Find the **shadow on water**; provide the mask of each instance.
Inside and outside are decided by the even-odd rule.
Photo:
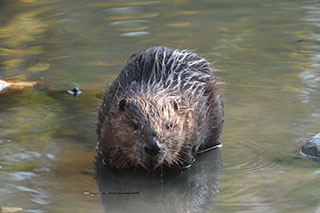
[[[193,164],[191,168],[186,170],[182,173],[169,174],[167,173],[161,174],[156,172],[155,174],[147,174],[143,171],[138,170],[134,171],[113,171],[103,164],[101,159],[97,158],[96,164],[97,174],[96,179],[101,198],[102,203],[106,212],[141,212],[141,210],[148,212],[206,212],[212,208],[212,199],[218,194],[218,185],[220,181],[222,166],[221,153],[219,148],[203,155]]]

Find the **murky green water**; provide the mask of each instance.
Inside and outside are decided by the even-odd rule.
[[[0,207],[21,207],[26,212],[98,212],[116,210],[143,212],[243,212],[316,212],[320,210],[319,165],[305,159],[299,153],[300,146],[319,130],[320,120],[320,45],[320,1],[234,1],[194,1],[79,1],[15,0],[0,2],[0,79],[19,81],[43,81],[49,84],[14,94],[0,96]],[[102,178],[97,186],[94,179],[95,127],[97,106],[105,87],[119,72],[126,58],[134,51],[156,45],[191,49],[212,61],[215,68],[222,70],[219,76],[224,82],[225,114],[224,145],[220,152],[214,151],[203,157],[185,173],[178,177],[165,179],[163,184],[155,177],[136,177],[130,180],[107,174],[111,181]],[[119,189],[138,191],[141,194],[121,195],[99,195],[98,190]],[[84,91],[78,98],[74,98],[65,91],[78,86]]]

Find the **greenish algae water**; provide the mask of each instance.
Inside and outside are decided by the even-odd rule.
[[[51,82],[46,86],[42,86],[19,93],[0,96],[0,207],[21,207],[27,212],[115,212],[130,210],[138,212],[316,212],[320,209],[319,194],[319,166],[300,155],[299,150],[308,139],[319,131],[320,103],[319,43],[320,39],[320,1],[234,1],[179,0],[171,1],[80,1],[14,0],[0,2],[0,79],[16,81],[40,81]],[[177,179],[169,179],[164,183],[153,177],[144,181],[135,176],[128,180],[109,177],[112,182],[96,184],[94,165],[96,138],[95,134],[96,112],[105,87],[116,77],[128,56],[137,50],[158,45],[164,45],[175,48],[191,49],[212,62],[212,66],[222,71],[217,74],[224,83],[225,116],[224,145],[219,152],[212,152],[197,161],[195,165]],[[109,187],[131,188],[144,192],[137,195],[99,195],[98,190]],[[77,99],[66,92],[76,86],[80,87],[83,92]]]

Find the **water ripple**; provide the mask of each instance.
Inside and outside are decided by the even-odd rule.
[[[25,180],[29,180],[33,179],[36,175],[32,172],[15,172],[10,174],[13,180],[20,181]]]
[[[153,18],[159,15],[160,14],[156,13],[145,12],[143,7],[114,7],[112,8],[106,9],[105,11],[109,15],[104,19],[113,21],[108,25],[115,27],[119,30],[121,36],[130,37],[135,37],[148,35],[151,33],[147,31],[144,31],[150,26],[146,25],[150,22],[148,19]]]
[[[142,36],[149,35],[149,32],[143,31],[139,32],[134,32],[122,33],[121,36],[134,37]]]
[[[51,203],[51,202],[50,198],[46,192],[29,188],[24,186],[16,186],[16,188],[20,191],[25,192],[29,194],[31,198],[31,202],[32,201],[35,203],[42,205],[47,205]]]
[[[133,13],[137,13],[141,11],[140,7],[113,7],[115,8],[110,8],[105,10],[105,12],[112,14],[124,14]]]
[[[142,24],[150,22],[147,20],[125,20],[123,21],[115,21],[110,23],[111,26],[115,26],[128,27],[133,27],[140,26]]]
[[[309,55],[310,60],[311,64],[305,70],[300,73],[300,77],[307,86],[303,90],[301,95],[304,103],[311,107],[314,112],[313,112],[312,116],[316,117],[320,117],[319,96],[320,84],[320,74],[319,70],[320,64],[319,43],[320,39],[319,26],[320,28],[319,19],[319,15],[318,10],[319,12],[320,5],[316,3],[317,4],[312,4],[304,7],[306,10],[306,15],[305,19],[306,23],[314,27],[310,28],[309,33],[310,41],[306,43],[302,48],[304,49],[302,52]]]
[[[15,162],[23,160],[31,160],[40,159],[41,157],[41,153],[34,151],[28,151],[23,149],[19,149],[20,153],[8,154],[4,156],[2,156],[5,161]]]
[[[229,160],[224,161],[224,171],[229,172],[236,173],[240,171],[244,173],[252,173],[264,171],[265,172],[272,169],[277,165],[275,159],[277,158],[275,153],[262,145],[252,141],[239,141],[241,142],[234,143],[230,145],[225,146],[226,149],[230,149],[224,158]]]

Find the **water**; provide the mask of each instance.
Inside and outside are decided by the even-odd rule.
[[[202,212],[317,212],[320,208],[318,179],[320,171],[319,166],[300,155],[299,150],[308,139],[319,131],[320,117],[319,79],[320,1],[205,1],[80,1],[15,0],[0,2],[0,78],[5,80],[46,82],[46,86],[41,86],[18,93],[0,96],[0,207],[21,207],[26,212],[100,212],[114,210],[130,210],[138,212]],[[116,77],[127,57],[137,50],[157,45],[164,45],[176,48],[192,49],[212,62],[214,67],[223,71],[217,74],[225,83],[223,87],[225,103],[225,128],[223,134],[223,146],[221,150],[208,153],[202,157],[186,172],[175,177],[142,177],[137,174],[132,179],[125,175],[108,173],[101,175],[97,185],[95,179],[94,161],[96,140],[95,132],[96,112],[105,87]],[[98,191],[120,190],[140,193],[99,195]],[[76,86],[80,87],[83,92],[77,99],[66,92]]]

